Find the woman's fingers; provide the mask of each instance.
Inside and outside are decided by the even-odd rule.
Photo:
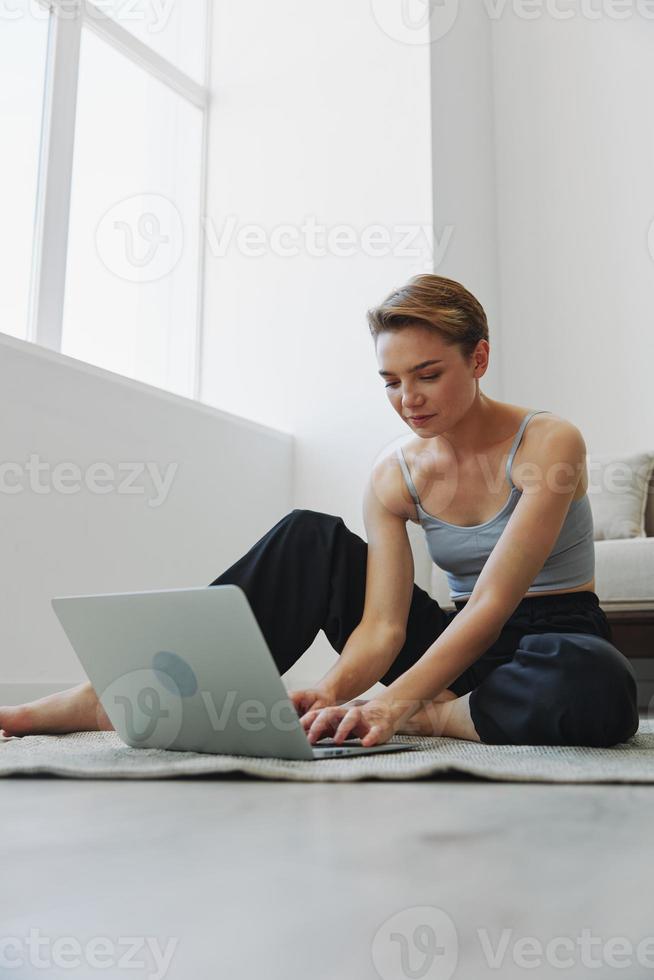
[[[368,746],[387,741],[393,733],[393,728],[379,712],[371,711],[367,713],[365,709],[339,706],[333,706],[308,712],[301,720],[310,742],[314,742],[331,735],[335,742],[342,743],[349,737],[360,738],[362,745]]]
[[[349,737],[359,737],[363,745],[367,747],[388,741],[395,730],[387,709],[373,704],[361,706],[328,706],[310,710],[302,717],[301,721],[310,742],[313,743],[324,737],[332,736],[340,745]]]
[[[288,691],[288,695],[296,711],[299,714],[303,713],[305,708],[304,704],[306,691],[294,691]]]
[[[301,723],[306,732],[309,729],[322,710],[325,710],[322,708],[315,709],[311,709],[304,714],[301,718]]]
[[[315,721],[318,717],[322,709],[309,709],[301,718],[301,723],[303,727],[307,733]]]
[[[322,707],[324,703],[318,692],[309,689],[289,692],[289,696],[294,706],[297,713],[301,717],[314,707]]]
[[[338,742],[342,742],[353,732],[356,737],[366,733],[367,727],[362,717],[361,710],[356,707],[348,710],[335,731],[334,740]]]
[[[340,706],[333,706],[320,709],[317,716],[309,728],[308,735],[309,741],[314,742],[321,738],[329,735],[333,735],[347,709]]]
[[[319,709],[313,722],[309,727],[307,734],[310,742],[314,742],[323,737],[333,734],[342,714],[342,709],[337,707]]]
[[[367,711],[358,707],[331,706],[308,712],[301,721],[311,743],[325,737],[333,736],[334,741],[341,744],[349,737],[358,737],[366,747],[387,741],[393,735],[393,728],[379,711]]]
[[[373,725],[361,740],[363,746],[368,747],[388,740],[388,736],[384,737],[384,733],[379,726]]]

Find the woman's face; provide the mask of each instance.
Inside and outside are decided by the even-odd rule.
[[[465,360],[458,345],[447,346],[440,337],[426,328],[416,326],[394,331],[384,331],[377,338],[376,351],[379,368],[388,398],[395,410],[419,437],[426,438],[451,430],[470,408],[476,398],[475,359]],[[416,421],[412,416],[432,416],[421,422]]]

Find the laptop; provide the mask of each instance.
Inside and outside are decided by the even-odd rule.
[[[412,750],[420,746],[416,743],[386,743],[365,748],[357,738],[337,746],[331,738],[310,744],[243,589],[234,584],[214,586],[130,593],[59,597],[52,599],[51,605],[119,737],[131,747],[304,760]]]

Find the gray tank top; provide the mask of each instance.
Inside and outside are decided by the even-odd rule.
[[[505,476],[511,488],[509,497],[503,508],[490,520],[478,525],[462,526],[447,523],[426,512],[422,507],[401,448],[396,449],[406,484],[416,505],[420,523],[425,532],[428,550],[432,559],[446,574],[452,599],[464,599],[470,596],[478,576],[508,522],[522,493],[513,483],[511,476],[513,460],[529,420],[536,414],[543,414],[546,409],[527,413],[515,437],[506,463]],[[581,585],[593,579],[595,567],[595,557],[592,514],[587,494],[571,503],[560,533],[551,552],[542,568],[527,591],[532,592],[566,589]]]

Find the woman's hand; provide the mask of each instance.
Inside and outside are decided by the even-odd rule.
[[[301,720],[309,741],[312,745],[321,738],[332,737],[335,743],[342,744],[347,737],[359,738],[363,746],[367,747],[388,741],[398,729],[400,722],[397,712],[389,702],[376,699],[337,706],[331,706],[309,710]]]
[[[288,691],[288,695],[301,719],[309,710],[317,710],[332,705],[336,704],[335,692],[326,685],[319,684],[312,688]]]

